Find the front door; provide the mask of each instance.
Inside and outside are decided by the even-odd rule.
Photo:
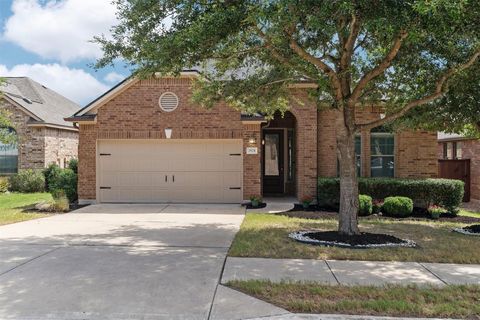
[[[284,144],[284,130],[264,130],[263,135],[263,178],[263,191],[264,195],[279,195],[284,193],[284,152],[283,148]]]

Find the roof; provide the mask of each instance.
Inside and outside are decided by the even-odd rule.
[[[471,139],[471,138],[464,136],[460,134],[450,133],[442,132],[438,132],[437,135],[437,140],[440,141],[447,141],[462,140]]]
[[[54,91],[35,81],[27,77],[3,77],[5,83],[0,86],[0,91],[3,92],[4,96],[12,101],[27,111],[34,119],[36,123],[42,123],[51,125],[73,127],[73,124],[64,120],[64,117],[72,115],[80,109],[79,105]]]

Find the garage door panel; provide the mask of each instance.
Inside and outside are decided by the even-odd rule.
[[[99,190],[101,202],[223,202],[237,203],[242,201],[242,196],[242,144],[242,140],[99,140],[99,153],[103,153],[109,156],[99,156],[99,180],[100,186],[110,188]]]

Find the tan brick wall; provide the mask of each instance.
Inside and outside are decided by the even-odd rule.
[[[296,171],[297,197],[300,199],[306,196],[315,196],[317,188],[317,137],[317,116],[318,114],[316,104],[309,99],[306,90],[295,89],[291,91],[294,99],[291,99],[291,111],[296,119],[296,153],[297,157],[296,162]]]
[[[52,163],[55,163],[64,167],[65,167],[70,160],[74,158],[78,158],[78,132],[74,131],[70,131],[53,128],[45,128],[45,163],[47,166]]]
[[[262,196],[261,165],[262,153],[261,140],[261,126],[259,122],[258,124],[244,124],[243,129],[243,183],[244,199],[247,200],[252,196]],[[257,147],[258,154],[254,155],[250,154],[246,154],[246,147]],[[250,138],[254,138],[256,142],[254,145],[249,143]]]
[[[243,139],[244,147],[244,196],[246,200],[252,195],[262,194],[261,173],[261,124],[242,124],[239,112],[221,103],[209,111],[191,103],[191,81],[185,78],[166,78],[140,81],[98,109],[97,124],[80,125],[79,170],[79,199],[95,200],[96,139],[164,139],[164,128],[169,127],[173,129],[172,139]],[[296,170],[297,194],[298,198],[316,195],[317,176],[335,176],[337,171],[334,115],[333,111],[317,111],[316,104],[309,100],[307,92],[301,89],[292,89],[291,110],[296,119]],[[401,176],[431,176],[437,173],[436,163],[432,168],[432,159],[436,162],[436,154],[432,155],[431,151],[437,147],[435,142],[430,145],[432,134],[423,132],[414,134],[398,134],[397,173]],[[162,112],[158,105],[158,100],[161,94],[168,91],[176,93],[180,100],[179,107],[173,113]],[[369,132],[363,132],[364,140],[362,159],[364,175],[369,175],[370,154],[369,149]],[[359,113],[358,118],[364,121],[379,118],[379,111],[371,107]],[[259,153],[255,155],[245,155],[245,147],[249,146],[248,139],[255,137]],[[415,154],[410,149],[416,142],[416,138],[422,147],[423,154]],[[398,157],[409,157],[408,159],[399,161]]]
[[[403,131],[395,133],[395,176],[401,178],[413,178],[434,177],[438,176],[436,133],[424,131]],[[320,111],[318,118],[318,137],[319,141],[318,152],[318,172],[319,176],[333,177],[337,175],[337,162],[336,149],[335,126],[334,121],[335,117],[334,112],[330,111]],[[364,130],[360,134],[362,143],[361,166],[361,175],[364,177],[370,177],[370,163],[371,151],[370,140],[371,136],[369,131]],[[372,106],[358,111],[356,117],[358,123],[366,123],[380,118],[381,109]]]

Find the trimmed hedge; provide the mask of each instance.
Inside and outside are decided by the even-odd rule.
[[[407,197],[413,200],[416,206],[421,207],[425,209],[434,204],[444,207],[450,213],[456,214],[463,198],[464,192],[464,184],[461,180],[443,179],[407,179],[385,178],[359,178],[359,193],[368,195],[375,199],[384,199],[390,196],[400,196]],[[338,210],[339,204],[339,192],[340,188],[339,183],[339,178],[318,178],[318,205],[321,207]]]
[[[373,210],[372,197],[371,197],[367,195],[359,195],[359,216],[368,216],[372,214],[373,212]]]
[[[388,216],[401,217],[406,217],[411,215],[413,211],[413,202],[411,198],[405,197],[387,197],[384,201],[382,208],[383,212]]]

